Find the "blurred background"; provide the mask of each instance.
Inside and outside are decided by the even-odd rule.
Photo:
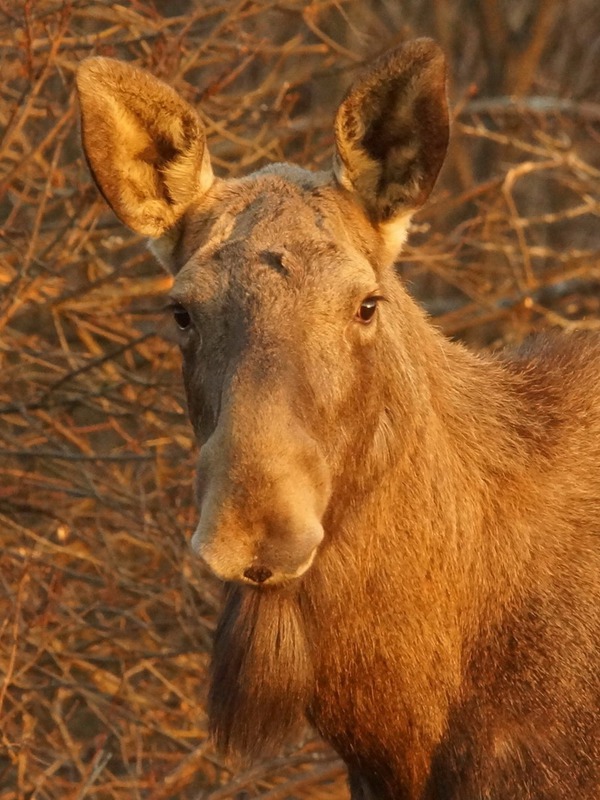
[[[190,557],[187,547],[195,522],[191,481],[197,453],[185,413],[179,358],[163,308],[170,281],[149,256],[142,241],[119,225],[93,187],[79,146],[74,71],[83,58],[97,53],[134,61],[166,80],[199,109],[207,127],[214,166],[221,176],[243,174],[271,161],[294,160],[308,167],[327,168],[331,159],[333,114],[346,87],[366,60],[410,37],[428,34],[448,52],[453,123],[451,151],[431,201],[418,217],[398,272],[446,333],[480,349],[518,343],[535,330],[600,328],[600,2],[593,0],[143,0],[122,3],[44,0],[0,0],[0,800],[226,800],[347,799],[343,769],[332,753],[308,734],[301,748],[248,769],[223,762],[207,740],[204,706],[207,666],[220,589]]]

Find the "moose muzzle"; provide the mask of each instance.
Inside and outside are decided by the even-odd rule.
[[[272,408],[267,416],[255,412],[243,422],[229,414],[222,416],[215,431],[202,448],[199,462],[197,490],[200,518],[191,547],[220,579],[254,585],[271,586],[292,581],[306,572],[313,562],[324,536],[322,520],[330,496],[330,482],[327,469],[316,442],[285,412]]]

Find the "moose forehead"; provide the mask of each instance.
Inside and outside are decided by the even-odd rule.
[[[339,190],[325,183],[319,175],[303,170],[279,165],[243,179],[232,181],[217,181],[200,205],[189,212],[174,253],[177,273],[171,295],[180,302],[212,300],[227,289],[230,294],[237,287],[247,295],[310,291],[311,286],[325,292],[329,286],[339,294],[352,296],[377,289],[377,278],[369,257],[369,250],[375,246],[366,235],[358,236],[359,225],[348,222],[348,216],[356,215],[356,210],[350,203],[347,210]]]

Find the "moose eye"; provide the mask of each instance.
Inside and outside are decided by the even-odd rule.
[[[367,298],[361,303],[356,315],[358,320],[359,321],[364,324],[370,323],[375,314],[379,298],[374,296],[372,296]]]
[[[188,330],[191,325],[191,318],[189,313],[182,305],[178,304],[174,304],[172,308],[173,317],[179,329],[183,331]]]

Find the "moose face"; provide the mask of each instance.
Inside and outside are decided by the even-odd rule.
[[[191,233],[171,295],[184,361],[184,374],[191,419],[202,445],[197,490],[201,514],[193,545],[219,576],[228,579],[272,583],[300,575],[310,565],[323,535],[322,521],[335,477],[342,472],[349,442],[373,428],[383,399],[373,392],[373,371],[377,362],[376,345],[384,322],[386,300],[376,272],[364,250],[378,246],[369,227],[359,242],[349,233],[365,221],[322,177],[289,169],[285,175],[268,169],[249,180],[215,185],[188,225],[200,233],[198,242]],[[349,227],[346,219],[355,215],[357,225]]]
[[[443,160],[448,133],[443,56],[432,42],[421,39],[385,56],[353,86],[337,113],[335,171],[317,174],[287,165],[273,165],[240,180],[214,179],[197,113],[170,89],[136,68],[106,59],[89,59],[79,70],[84,146],[94,177],[111,206],[127,225],[152,237],[155,254],[175,275],[171,298],[175,324],[179,332],[190,417],[201,446],[197,485],[200,520],[193,538],[193,547],[221,579],[268,587],[295,580],[310,567],[324,538],[328,505],[339,481],[349,480],[353,459],[368,460],[381,432],[385,403],[385,359],[400,358],[407,320],[416,311],[392,270],[393,259],[404,240],[411,213],[427,198]]]

